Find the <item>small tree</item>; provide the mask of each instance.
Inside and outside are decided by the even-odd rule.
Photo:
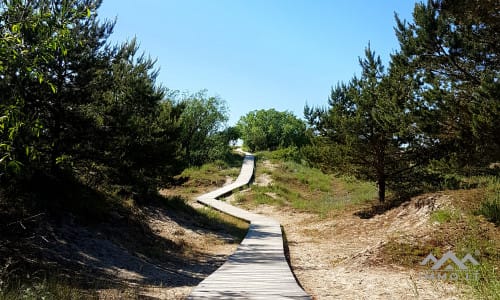
[[[347,84],[340,84],[332,90],[328,109],[313,109],[306,107],[306,118],[317,134],[329,140],[335,150],[340,152],[332,155],[343,156],[357,176],[377,181],[379,201],[384,203],[386,196],[386,188],[387,184],[393,187],[399,186],[405,174],[418,165],[418,149],[422,148],[424,144],[420,139],[419,131],[413,112],[414,99],[413,92],[413,79],[404,76],[396,64],[391,65],[390,72],[386,73],[379,57],[368,47],[365,52],[366,57],[360,60],[362,71],[360,79],[355,77]]]

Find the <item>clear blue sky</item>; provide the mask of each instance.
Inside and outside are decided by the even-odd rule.
[[[289,110],[299,117],[303,117],[303,105],[326,105],[331,86],[340,81],[347,81],[360,72],[358,58],[363,56],[365,47],[370,43],[373,50],[387,63],[390,54],[399,49],[393,28],[395,11],[402,19],[412,20],[411,14],[416,1],[407,0],[207,0],[105,0],[99,11],[100,19],[118,19],[111,41],[120,42],[136,37],[140,43],[142,51],[158,60],[157,65],[161,70],[157,81],[170,89],[193,92],[206,88],[210,96],[216,95],[227,101],[230,111],[229,125],[235,124],[241,116],[253,110],[274,108],[280,111]]]

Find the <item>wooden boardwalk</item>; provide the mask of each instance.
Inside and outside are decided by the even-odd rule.
[[[198,202],[239,218],[250,222],[249,230],[246,236],[237,249],[219,269],[204,280],[191,292],[188,299],[311,299],[297,283],[289,267],[284,255],[282,232],[279,222],[273,219],[241,209],[216,199],[251,182],[254,170],[254,156],[247,154],[244,159],[240,174],[235,182],[197,198]]]

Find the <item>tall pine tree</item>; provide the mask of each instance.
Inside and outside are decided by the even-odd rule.
[[[500,87],[499,77],[500,73],[500,38],[498,34],[500,30],[500,23],[498,19],[499,3],[495,0],[478,1],[460,0],[433,0],[415,5],[413,22],[408,23],[397,18],[396,33],[401,46],[401,55],[405,57],[412,74],[419,75],[426,84],[420,95],[427,104],[425,109],[433,120],[432,126],[428,123],[428,134],[438,140],[442,157],[455,157],[458,167],[485,166],[489,163],[500,159]]]

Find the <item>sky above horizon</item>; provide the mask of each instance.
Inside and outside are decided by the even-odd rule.
[[[139,1],[125,0],[104,0],[98,12],[101,19],[117,20],[111,42],[120,43],[136,37],[140,45],[140,51],[158,60],[156,66],[161,69],[156,82],[170,89],[193,93],[206,88],[209,96],[218,96],[227,102],[230,113],[229,125],[234,125],[240,117],[253,110],[274,108],[279,111],[287,110],[302,118],[304,105],[326,106],[331,87],[342,81],[347,82],[355,75],[360,74],[359,59],[369,43],[387,66],[390,54],[400,49],[394,30],[395,23],[394,12],[402,19],[412,20],[413,6],[419,1],[405,0],[364,1],[360,0],[341,1],[325,0],[148,0]]]

